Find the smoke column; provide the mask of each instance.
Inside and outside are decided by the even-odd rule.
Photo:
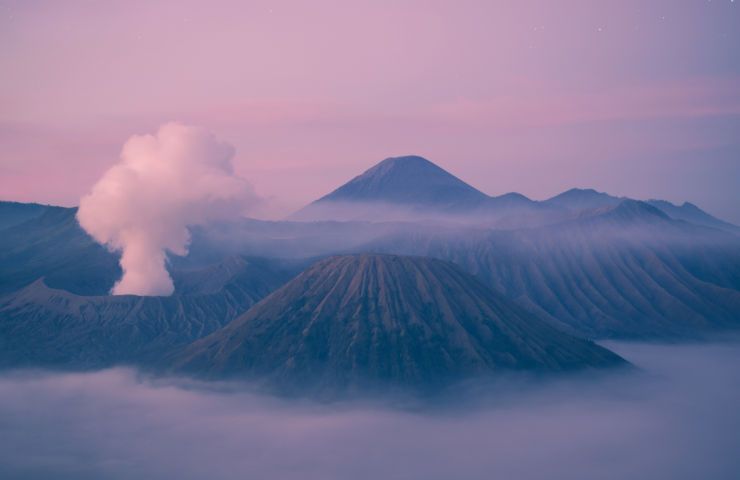
[[[231,161],[235,152],[232,146],[218,140],[206,130],[176,123],[168,123],[160,127],[156,135],[133,136],[124,145],[119,162],[109,169],[93,187],[91,192],[81,199],[77,218],[80,224],[92,237],[112,250],[121,252],[122,278],[113,286],[112,294],[169,295],[174,291],[173,282],[166,268],[166,252],[182,256],[187,254],[190,235],[187,227],[240,216],[257,201],[251,185],[234,174]]]

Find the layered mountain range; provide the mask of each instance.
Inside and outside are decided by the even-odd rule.
[[[671,219],[661,211],[643,202],[624,201],[615,207],[555,225],[518,230],[470,230],[465,234],[421,228],[412,235],[402,233],[385,237],[363,246],[361,250],[430,256],[451,261],[474,274],[493,289],[516,301],[529,310],[569,331],[595,338],[623,338],[638,339],[700,336],[717,330],[737,328],[740,324],[740,244],[736,235]]]
[[[572,189],[545,201],[533,201],[517,193],[490,197],[421,157],[389,158],[283,221],[242,220],[193,228],[189,256],[169,258],[168,266],[176,287],[172,297],[112,296],[108,293],[121,274],[118,255],[95,243],[76,223],[76,209],[0,201],[0,364],[6,367],[36,365],[89,369],[122,363],[180,369],[208,377],[237,376],[270,378],[274,383],[350,389],[364,383],[429,384],[508,370],[559,371],[621,363],[618,358],[583,338],[679,339],[700,337],[740,328],[740,239],[738,227],[716,218],[689,203],[676,205],[660,200],[637,201],[587,189]]]
[[[534,201],[521,194],[513,192],[497,196],[490,196],[476,189],[428,160],[418,156],[405,156],[388,158],[292,215],[290,219],[305,221],[340,220],[399,221],[442,220],[504,228],[517,228],[555,223],[573,218],[585,211],[616,206],[627,198],[617,197],[590,189],[572,189],[543,201]],[[647,202],[677,220],[739,232],[740,228],[716,218],[688,202],[679,206],[663,200],[648,200]]]
[[[544,215],[551,210],[548,205],[537,203],[518,193],[510,193],[495,197],[488,196],[424,158],[416,156],[387,158],[327,195],[319,199],[292,215],[291,219],[302,221],[333,220],[409,221],[428,220],[441,220],[470,223],[491,223],[522,225],[529,222],[546,222]]]

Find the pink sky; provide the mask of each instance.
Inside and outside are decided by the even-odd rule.
[[[237,147],[236,167],[270,203],[263,215],[278,217],[332,189],[385,157],[413,153],[423,155],[489,194],[518,191],[538,200],[572,187],[591,187],[619,195],[693,202],[722,217],[740,224],[740,2],[727,0],[699,1],[427,1],[78,2],[0,1],[0,198],[74,205],[107,167],[114,163],[125,140],[133,134],[153,132],[159,124],[173,120],[199,124]]]

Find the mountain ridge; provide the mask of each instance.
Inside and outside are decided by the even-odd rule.
[[[533,200],[517,192],[511,192],[496,196],[489,195],[477,189],[425,158],[414,155],[386,158],[332,191],[290,215],[287,219],[303,221],[398,221],[417,220],[425,218],[470,223],[482,222],[503,228],[518,228],[555,223],[570,218],[575,213],[615,206],[625,200],[634,200],[627,197],[618,197],[590,188],[572,188],[545,200]],[[672,218],[739,233],[740,227],[712,216],[694,205],[687,202],[679,206],[663,200],[645,200]]]
[[[263,260],[243,260],[227,262],[223,268],[213,266],[189,272],[185,277],[179,271],[174,280],[179,286],[183,280],[190,282],[184,293],[166,296],[106,295],[82,295],[48,286],[43,276],[17,291],[0,296],[0,367],[39,366],[70,368],[98,368],[121,364],[144,364],[161,357],[167,351],[190,342],[224,325],[287,281],[294,273]],[[229,269],[229,275],[212,275]]]
[[[402,232],[372,241],[356,250],[429,256],[452,262],[473,273],[491,288],[518,302],[543,318],[592,338],[646,339],[651,338],[697,338],[708,333],[740,329],[740,239],[732,233],[673,219],[644,202],[630,200],[617,207],[612,207],[553,225],[519,230],[494,230],[466,231],[464,235],[427,229],[411,235]]]

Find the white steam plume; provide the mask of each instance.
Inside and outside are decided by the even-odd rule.
[[[166,251],[180,256],[187,254],[190,235],[187,226],[200,225],[213,220],[223,220],[243,214],[247,208],[255,204],[257,199],[249,183],[234,175],[231,161],[234,155],[234,147],[219,141],[210,133],[202,129],[175,123],[168,123],[160,127],[156,135],[133,136],[124,145],[119,162],[108,170],[94,186],[91,193],[81,199],[77,218],[80,224],[91,236],[111,249],[122,252],[120,263],[123,271],[123,277],[113,288],[112,294],[169,295],[175,289],[166,267]]]

